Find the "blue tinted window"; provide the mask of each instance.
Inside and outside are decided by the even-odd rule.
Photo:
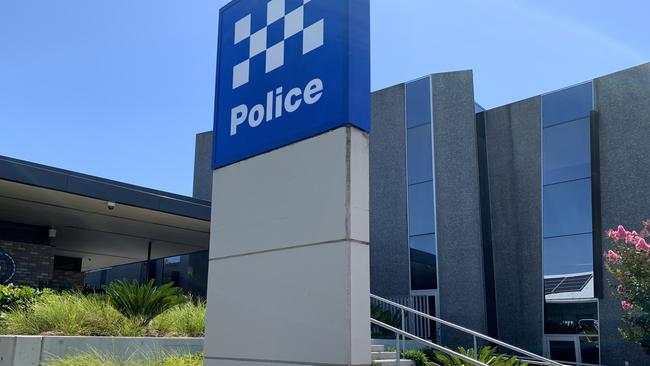
[[[549,237],[592,232],[591,179],[581,180],[550,185],[544,187],[543,203],[544,237]]]
[[[542,106],[543,126],[547,127],[558,123],[565,122],[586,117],[588,117],[593,107],[592,82],[583,84],[542,96]]]
[[[425,78],[406,84],[406,125],[410,128],[421,124],[430,123],[431,121],[431,106],[430,83],[430,78]]]
[[[412,128],[407,130],[407,158],[408,180],[408,184],[413,184],[422,182],[432,180],[432,153],[431,130],[431,124],[427,124]]]
[[[591,176],[590,163],[591,159],[590,152],[590,122],[588,118],[579,120],[550,127],[543,130],[543,143],[544,183],[548,184],[583,178],[587,178]]]
[[[434,196],[433,191],[433,181],[413,185],[408,187],[408,209],[409,233],[411,236],[425,234],[429,234],[435,232]]]
[[[437,289],[437,269],[436,255],[414,249],[410,249],[411,271],[411,290],[422,290]]]
[[[584,234],[582,235],[575,235],[544,239],[544,275],[572,275],[589,272],[593,272],[593,257],[592,242],[593,244],[592,234]]]
[[[409,238],[410,248],[416,250],[432,254],[436,254],[436,243],[434,234],[430,234],[424,235],[413,236]]]

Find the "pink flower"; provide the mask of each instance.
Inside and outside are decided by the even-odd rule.
[[[610,228],[607,232],[607,237],[611,239],[615,239],[615,241],[617,237],[616,235],[616,231],[615,231],[611,229]]]
[[[624,285],[618,285],[616,289],[617,294],[621,295],[625,294],[625,290],[623,286]]]
[[[649,252],[650,250],[650,246],[646,241],[645,239],[641,238],[640,237],[636,244],[636,250],[639,252]]]
[[[615,231],[614,238],[616,240],[620,240],[625,239],[628,235],[629,234],[622,225],[619,225],[616,232]]]
[[[631,231],[633,232],[628,232],[625,238],[625,242],[628,244],[636,245],[638,241],[641,238],[637,235],[639,234],[635,231]]]
[[[618,263],[622,260],[622,256],[612,250],[609,250],[607,253],[607,260],[610,262],[614,263]]]
[[[633,309],[634,307],[634,305],[624,300],[622,302],[621,300],[621,305],[624,311],[629,311]]]

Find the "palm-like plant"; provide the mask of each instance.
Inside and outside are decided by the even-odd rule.
[[[458,352],[486,364],[494,366],[525,366],[529,364],[520,360],[515,356],[508,356],[501,354],[496,354],[496,347],[485,346],[479,349],[477,358],[474,356],[476,351],[472,348],[468,349],[461,347],[458,348]],[[440,365],[447,366],[464,366],[468,365],[466,362],[455,356],[451,356],[435,350],[434,354],[435,362]]]
[[[142,284],[136,281],[124,280],[117,280],[106,287],[106,293],[112,306],[125,316],[138,322],[142,325],[149,325],[152,320],[158,315],[173,307],[186,302],[187,298],[181,294],[181,290],[170,283],[155,287],[153,279],[146,284]]]

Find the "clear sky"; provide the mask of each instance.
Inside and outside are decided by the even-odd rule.
[[[0,5],[0,154],[153,188],[191,195],[195,135],[212,127],[218,10],[226,0],[1,0]],[[650,3],[646,0],[371,0],[372,29],[372,90],[378,89],[431,73],[467,69],[474,69],[476,100],[486,107],[494,107],[650,61]]]

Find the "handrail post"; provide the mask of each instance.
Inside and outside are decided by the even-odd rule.
[[[477,338],[474,334],[473,336],[474,350],[474,357],[477,361],[478,359],[478,349]]]
[[[395,362],[396,366],[400,366],[401,353],[400,340],[400,334],[396,332],[396,360]]]
[[[401,313],[400,320],[401,318],[401,326],[400,330],[405,331],[406,331],[405,326],[405,313],[403,309],[400,309]],[[398,352],[397,355],[397,365],[399,366],[401,363],[401,352]],[[399,336],[401,341],[404,341],[405,339],[406,338],[402,335],[397,335]]]

